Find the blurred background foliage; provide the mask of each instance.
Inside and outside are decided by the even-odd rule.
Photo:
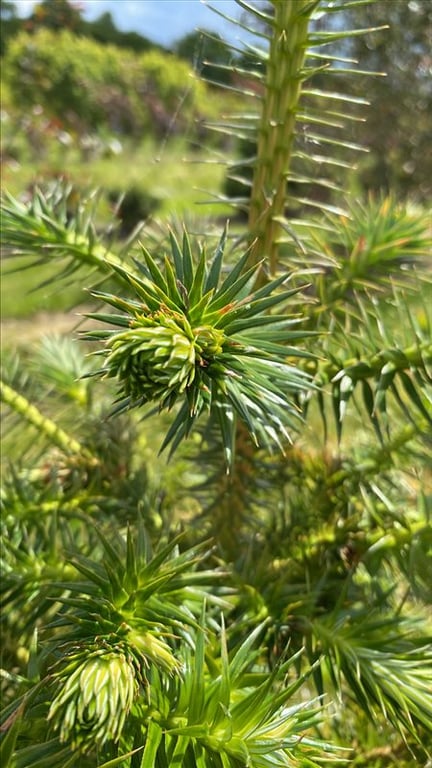
[[[119,239],[127,237],[139,222],[166,215],[198,219],[213,215],[225,218],[233,212],[228,202],[246,193],[238,178],[250,178],[254,146],[248,135],[232,135],[209,130],[221,115],[243,108],[240,90],[256,88],[255,80],[247,75],[257,64],[248,48],[234,51],[219,35],[193,31],[177,41],[169,52],[138,33],[118,31],[109,12],[91,22],[85,21],[78,6],[65,0],[44,0],[36,5],[28,18],[20,18],[12,1],[1,0],[1,138],[2,188],[25,199],[37,184],[65,178],[81,190],[103,188],[98,214],[101,226],[109,222]],[[369,151],[360,155],[355,175],[343,165],[349,148],[334,147],[341,164],[329,170],[333,183],[359,195],[391,192],[397,200],[409,200],[411,205],[429,205],[431,197],[432,157],[430,150],[430,127],[432,118],[431,38],[432,34],[432,4],[427,0],[399,2],[386,0],[343,10],[345,28],[355,25],[390,28],[339,43],[344,57],[360,60],[364,70],[387,73],[385,77],[357,76],[349,86],[357,97],[367,96],[370,106],[363,110],[364,120],[352,119],[344,132],[349,144],[363,144]],[[26,281],[31,285],[32,276],[20,273],[21,291],[14,291],[14,276],[4,276],[2,283],[2,316],[20,316],[45,307],[53,309],[64,307],[64,299],[51,292],[25,294]],[[322,150],[315,143],[313,126],[305,123],[297,151]],[[313,195],[324,204],[337,199],[337,190],[317,186]],[[343,91],[347,74],[332,75],[335,91]],[[319,97],[310,95],[310,106],[320,108]],[[321,74],[316,73],[313,84],[319,89]],[[224,165],[229,156],[232,166],[228,173]],[[228,86],[224,91],[217,87],[220,82]],[[299,189],[290,181],[294,195]],[[41,266],[41,283],[46,268]],[[289,213],[299,213],[295,205]]]
[[[113,164],[120,145],[176,137],[186,138],[189,149],[217,142],[204,125],[232,107],[234,96],[215,90],[214,83],[244,84],[253,58],[246,48],[235,52],[218,34],[204,35],[199,29],[178,40],[169,52],[141,35],[118,31],[109,12],[90,22],[84,20],[79,7],[64,0],[41,0],[27,19],[20,18],[12,1],[1,0],[2,110],[2,157],[8,186],[18,187],[19,171],[17,167],[30,158],[36,168],[42,156],[52,155],[52,144],[58,144],[68,161],[77,147],[84,162],[109,154]],[[432,119],[431,49],[432,45],[432,4],[427,0],[402,1],[383,0],[364,6],[347,7],[343,12],[345,30],[356,24],[362,27],[389,27],[373,34],[353,37],[340,43],[338,54],[362,62],[362,69],[387,75],[355,79],[353,96],[366,97],[371,106],[365,111],[366,122],[351,120],[349,141],[364,144],[369,152],[361,158],[354,183],[359,191],[390,191],[399,198],[409,197],[424,203],[431,198],[432,156],[430,149],[430,126]],[[343,91],[347,75],[334,72],[334,91]],[[248,153],[247,141],[239,141],[234,150],[239,159]],[[311,126],[304,125],[304,142],[310,141]],[[223,137],[219,137],[219,149],[226,150]],[[314,79],[315,88],[320,86],[319,72]],[[225,190],[230,195],[236,192],[229,185]]]

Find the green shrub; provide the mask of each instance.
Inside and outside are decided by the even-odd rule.
[[[142,135],[143,131],[167,130],[175,120],[182,128],[205,104],[205,85],[192,78],[189,66],[176,57],[154,51],[138,56],[131,52],[74,35],[67,31],[56,33],[42,28],[34,36],[23,32],[10,43],[4,63],[4,79],[16,106],[23,110],[31,111],[32,107],[39,106],[52,118],[58,120],[67,127],[82,132],[104,127],[121,134]],[[180,118],[175,117],[180,108]]]

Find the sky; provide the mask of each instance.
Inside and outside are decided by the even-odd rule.
[[[228,41],[235,42],[239,36],[239,31],[215,13],[201,0],[79,0],[78,5],[82,9],[84,18],[91,21],[106,12],[110,12],[117,28],[123,31],[134,31],[155,42],[168,47],[177,40],[198,28],[202,28],[217,32]],[[241,12],[235,0],[210,0],[210,4],[227,15],[238,19]],[[19,15],[24,17],[30,14],[36,0],[14,0]]]

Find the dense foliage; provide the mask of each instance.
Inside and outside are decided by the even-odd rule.
[[[362,99],[332,88],[334,76],[351,85],[355,74],[337,48],[353,39],[342,23],[350,2],[339,7],[326,0],[275,0],[268,6],[238,2],[246,14],[241,21],[258,40],[247,52],[257,64],[237,73],[238,108],[211,126],[219,133],[249,142],[247,193],[234,203],[244,216],[230,228],[209,220],[206,232],[196,237],[177,222],[146,226],[120,245],[97,222],[97,197],[83,195],[65,180],[45,183],[21,201],[5,193],[2,208],[4,254],[19,268],[51,267],[50,283],[58,290],[69,283],[87,286],[92,304],[78,339],[52,336],[20,358],[11,350],[4,358],[1,391],[6,417],[2,534],[2,676],[3,696],[1,760],[9,768],[114,768],[288,768],[338,764],[340,759],[355,766],[427,766],[432,748],[431,512],[432,334],[429,218],[420,209],[391,197],[346,200],[346,189],[338,189],[353,163],[350,124],[363,111]],[[237,156],[223,153],[228,175],[236,176]],[[170,100],[170,78],[156,86]],[[344,169],[338,185],[325,169]],[[158,449],[170,446],[170,463],[157,456]]]
[[[136,136],[166,130],[177,108],[182,105],[181,115],[175,130],[182,129],[198,116],[205,103],[205,91],[203,86],[193,75],[186,63],[174,56],[154,50],[139,55],[111,46],[105,46],[84,37],[77,37],[67,30],[57,31],[42,29],[35,34],[21,33],[11,41],[3,61],[3,73],[13,104],[21,109],[42,108],[50,120],[57,121],[66,129],[71,128],[81,134],[103,128],[118,135],[129,134]]]

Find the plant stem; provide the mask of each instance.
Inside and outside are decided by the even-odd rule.
[[[287,197],[287,176],[291,158],[295,129],[297,109],[301,91],[310,17],[315,5],[308,0],[291,0],[273,1],[274,15],[272,36],[268,60],[264,100],[258,134],[257,156],[251,194],[249,222],[249,233],[254,242],[251,252],[250,263],[256,263],[265,258],[268,272],[272,277],[276,273],[278,258],[278,234],[281,228],[277,218],[283,216]]]
[[[85,451],[82,445],[74,438],[69,435],[53,421],[42,414],[37,407],[32,404],[22,395],[17,392],[4,382],[0,382],[0,394],[1,400],[27,421],[35,427],[53,443],[68,454],[78,454],[85,455]]]

